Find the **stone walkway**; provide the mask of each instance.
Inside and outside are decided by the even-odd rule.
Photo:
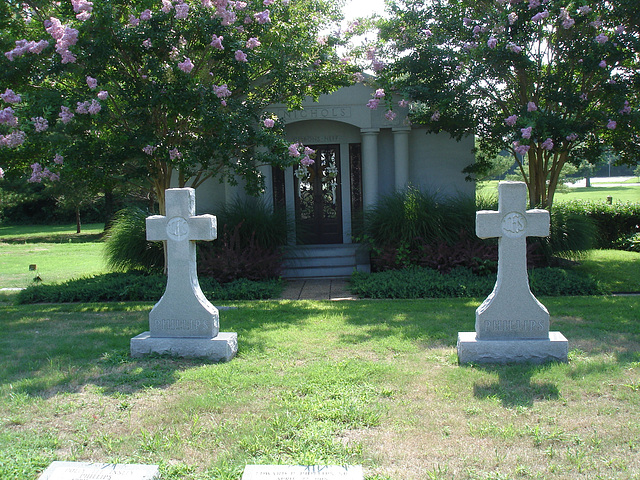
[[[302,279],[298,280],[288,280],[285,289],[280,299],[299,300],[355,300],[357,297],[351,294],[348,288],[348,279]]]

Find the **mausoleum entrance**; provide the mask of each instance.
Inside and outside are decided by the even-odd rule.
[[[294,171],[295,206],[296,226],[297,234],[300,242],[306,244],[331,244],[342,243],[342,201],[340,149],[340,145],[313,145],[309,147],[316,151],[316,155],[314,163],[308,166],[300,165]]]

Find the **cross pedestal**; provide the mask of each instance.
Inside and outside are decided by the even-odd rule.
[[[528,280],[526,253],[526,237],[531,236],[545,237],[549,235],[550,216],[548,211],[538,209],[526,210],[526,184],[522,182],[499,182],[499,211],[479,211],[476,215],[476,233],[481,238],[498,237],[498,271],[496,284],[492,292],[476,311],[475,332],[458,332],[458,354],[460,363],[490,363],[529,362],[540,363],[550,360],[567,361],[568,348],[566,339],[558,332],[549,332],[549,313],[530,291]]]
[[[237,351],[237,335],[233,333],[219,333],[219,312],[205,297],[200,287],[197,276],[195,240],[213,240],[217,237],[216,226],[216,217],[211,215],[195,216],[195,191],[189,188],[166,189],[166,216],[151,216],[146,219],[147,241],[166,241],[167,261],[167,283],[165,293],[151,311],[149,315],[150,330],[131,339],[131,354],[135,357],[151,353],[168,354],[186,357],[203,357],[218,361],[226,361],[231,359]]]

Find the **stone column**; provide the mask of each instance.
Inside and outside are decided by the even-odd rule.
[[[362,139],[362,165],[363,187],[363,203],[365,209],[373,205],[378,200],[378,140],[379,128],[361,129]]]
[[[398,191],[405,189],[408,185],[409,179],[409,134],[411,131],[411,127],[396,127],[392,129],[394,141],[394,158],[395,180],[395,189]]]

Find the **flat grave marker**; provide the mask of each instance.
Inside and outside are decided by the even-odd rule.
[[[42,474],[38,480],[148,480],[159,479],[159,468],[157,465],[125,464],[92,463],[88,462],[76,462],[54,461],[49,466]]]
[[[314,465],[310,466],[292,465],[247,465],[245,469],[241,480],[364,480],[363,470],[361,466],[322,466]]]

